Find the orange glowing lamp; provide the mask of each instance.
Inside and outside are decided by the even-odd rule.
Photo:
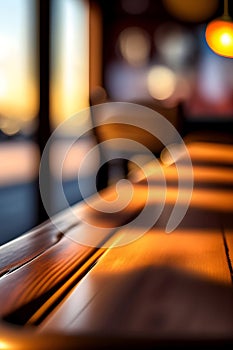
[[[216,54],[227,57],[233,58],[233,22],[231,18],[228,13],[228,4],[227,0],[224,0],[224,12],[223,16],[212,21],[207,25],[205,36],[206,36],[206,40],[209,46]]]

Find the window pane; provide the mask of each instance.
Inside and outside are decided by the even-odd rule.
[[[35,11],[36,9],[36,0],[8,0],[6,1],[0,1],[0,209],[0,244],[10,240],[29,229],[37,223],[37,193],[36,191],[38,171],[39,157],[38,147],[33,141],[38,111],[39,100],[37,78],[36,23]]]
[[[0,2],[0,94],[0,103],[1,127],[2,131],[9,135],[19,130],[23,131],[28,127],[28,122],[36,117],[38,109],[38,91],[36,82],[37,76],[36,77],[35,42],[36,33],[35,28],[35,1],[27,0],[9,0]]]
[[[93,167],[96,163],[98,159],[98,155],[93,159],[92,166],[89,166],[87,171],[84,176],[78,179],[78,174],[82,160],[93,145],[94,141],[91,136],[80,137],[84,129],[91,127],[91,122],[89,113],[81,112],[89,107],[89,6],[88,1],[80,0],[52,0],[52,12],[51,53],[50,102],[50,109],[51,125],[53,129],[59,126],[62,122],[67,121],[61,131],[53,137],[50,150],[50,163],[52,183],[51,194],[50,210],[55,213],[65,208],[67,204],[72,204],[82,199],[80,191],[80,186],[90,188],[91,175],[93,171]],[[62,184],[67,203],[62,202],[63,195],[59,189],[60,159],[64,156],[64,162],[62,166]],[[67,145],[72,144],[73,140],[77,140],[70,148],[66,155],[64,155]]]
[[[84,108],[88,107],[89,81],[89,42],[88,38],[89,34],[88,28],[89,24],[88,19],[88,6],[87,2],[80,0],[56,0],[52,2],[52,35],[51,84],[51,123],[53,127],[59,126],[58,124]]]

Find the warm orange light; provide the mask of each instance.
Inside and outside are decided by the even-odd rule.
[[[209,46],[216,54],[227,57],[233,58],[233,22],[230,20],[226,20],[222,18],[220,18],[212,21],[207,25],[206,32],[206,40]]]
[[[3,340],[0,340],[0,350],[5,350],[6,348],[6,350],[11,348],[11,345],[7,342]]]

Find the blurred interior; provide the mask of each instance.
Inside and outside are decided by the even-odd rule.
[[[89,118],[83,111],[90,106],[109,101],[117,101],[137,103],[161,111],[176,109],[178,111],[173,122],[186,142],[193,140],[232,144],[233,104],[233,59],[216,55],[208,46],[205,40],[205,30],[207,23],[223,13],[223,0],[156,0],[108,0],[9,0],[0,2],[0,223],[0,244],[7,242],[44,221],[47,217],[40,198],[38,175],[41,154],[51,133],[63,122],[75,115],[69,128],[63,128],[63,132],[51,150],[50,165],[51,170],[48,182],[48,191],[51,198],[52,211],[56,213],[64,208],[60,205],[59,196],[56,190],[56,158],[74,135],[82,135],[67,154],[63,169],[63,183],[68,202],[72,204],[82,200],[77,175],[82,159],[91,148],[98,143],[98,136],[92,131],[93,119],[90,112]],[[90,183],[93,173],[98,167],[101,156],[101,151],[94,155],[89,168],[84,172],[79,180],[87,188],[86,195],[92,195]],[[112,178],[105,179],[107,169],[102,170],[100,188],[106,186]],[[233,17],[233,2],[229,0],[229,13]],[[115,163],[112,172],[114,176],[119,169],[119,164]]]

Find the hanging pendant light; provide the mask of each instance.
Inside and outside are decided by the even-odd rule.
[[[205,37],[206,35],[206,40],[209,46],[216,54],[227,57],[233,58],[233,21],[228,12],[228,0],[224,0],[224,12],[222,16],[212,21],[207,25],[206,30]]]

